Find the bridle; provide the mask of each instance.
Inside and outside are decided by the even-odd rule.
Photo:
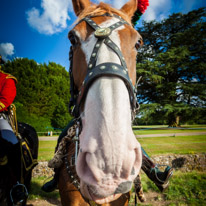
[[[94,47],[88,64],[86,76],[79,91],[74,83],[73,72],[73,48],[71,45],[69,54],[70,66],[69,72],[70,74],[70,92],[71,96],[69,104],[69,111],[76,119],[77,124],[81,125],[81,119],[79,122],[80,112],[80,108],[84,101],[88,91],[93,82],[98,78],[104,76],[112,76],[117,77],[123,80],[128,90],[131,107],[132,116],[132,120],[135,118],[136,111],[139,107],[136,97],[137,89],[132,83],[130,78],[129,78],[127,66],[123,55],[120,49],[109,37],[112,32],[119,27],[126,24],[132,26],[119,16],[114,14],[112,15],[107,13],[100,16],[108,16],[117,18],[119,21],[110,26],[105,28],[100,28],[91,18],[95,16],[88,16],[79,21],[77,24],[84,21],[95,31],[94,34],[97,39],[97,41]],[[104,44],[109,47],[112,51],[116,53],[120,60],[121,64],[122,65],[111,62],[108,62],[97,65],[96,64],[97,59],[99,52],[100,47]],[[74,171],[74,164],[70,164],[66,155],[64,161],[66,168],[68,174],[72,182],[80,193],[80,184],[79,179],[77,175]],[[75,149],[73,157],[76,161],[79,142],[79,135],[81,126],[77,126],[76,135],[71,140],[75,145]],[[89,201],[85,200],[91,205],[94,205]],[[70,162],[73,160],[71,158]]]
[[[69,72],[70,74],[70,92],[71,96],[69,106],[69,110],[72,115],[78,118],[80,114],[80,108],[84,101],[87,94],[88,90],[94,81],[98,78],[104,76],[114,76],[119,78],[123,80],[128,90],[131,106],[132,115],[132,119],[134,119],[138,105],[136,98],[136,88],[133,86],[128,74],[128,69],[123,55],[120,49],[109,37],[112,32],[119,27],[126,24],[132,26],[119,16],[115,14],[112,15],[107,13],[100,16],[108,16],[117,18],[119,21],[110,26],[105,28],[100,28],[91,18],[95,16],[88,16],[80,20],[78,24],[83,21],[84,21],[95,31],[94,34],[97,39],[97,41],[93,49],[87,68],[87,73],[79,92],[75,85],[73,75],[73,50],[72,45],[69,52],[70,68]],[[96,64],[97,59],[99,52],[100,47],[104,44],[109,47],[112,51],[116,53],[120,60],[121,65],[116,63],[108,62],[97,65]]]

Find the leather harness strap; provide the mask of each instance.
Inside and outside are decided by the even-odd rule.
[[[136,104],[135,103],[134,101],[135,99],[133,91],[133,87],[128,75],[127,74],[126,76],[127,72],[121,65],[114,63],[104,63],[95,67],[95,69],[94,69],[88,73],[87,74],[83,84],[79,93],[79,95],[77,101],[77,105],[81,105],[86,96],[87,92],[93,81],[100,77],[105,76],[115,76],[121,78],[125,83],[129,92],[130,96],[130,100],[132,105]]]
[[[97,39],[97,41],[93,49],[88,65],[87,73],[79,92],[77,94],[77,89],[75,88],[72,71],[72,60],[73,54],[71,49],[70,52],[70,59],[71,63],[70,67],[71,97],[69,106],[71,111],[71,107],[74,106],[73,112],[72,112],[75,117],[79,117],[80,113],[80,108],[84,101],[87,94],[88,90],[92,84],[97,78],[105,76],[114,76],[122,79],[124,82],[128,90],[130,99],[132,114],[133,117],[136,111],[136,107],[137,103],[136,98],[136,90],[131,81],[128,74],[128,69],[123,55],[120,49],[109,37],[112,31],[125,24],[130,25],[130,24],[117,15],[112,15],[120,20],[109,27],[103,28],[99,27],[90,17],[86,17],[81,20],[78,24],[83,21],[87,22],[89,26],[95,30],[94,34]],[[112,51],[116,53],[120,60],[121,64],[122,65],[111,62],[101,63],[100,65],[96,65],[97,58],[99,54],[99,50],[103,43],[109,47]],[[76,90],[76,92],[73,91]]]

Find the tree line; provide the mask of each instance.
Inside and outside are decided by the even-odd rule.
[[[17,110],[17,115],[18,121],[28,123],[35,127],[37,131],[45,131],[55,129],[63,129],[68,123],[72,118],[68,112],[68,106],[70,98],[70,87],[69,74],[64,67],[58,64],[51,62],[47,64],[39,64],[33,60],[30,60],[26,58],[16,58],[15,60],[9,61],[4,65],[3,70],[15,76],[18,80],[17,87],[17,95],[14,102]]]
[[[206,12],[205,8],[201,8],[185,14],[179,13],[175,13],[160,22],[154,21],[148,22],[144,22],[142,27],[137,29],[144,39],[144,45],[139,51],[137,58],[137,77],[142,77],[138,87],[138,100],[141,106],[135,122],[139,124],[167,124],[170,126],[178,126],[184,123],[192,124],[197,123],[201,124],[206,123],[206,31]],[[47,64],[39,64],[33,60],[25,58],[17,58],[4,64],[3,70],[14,75],[18,79],[17,90],[17,95],[15,100],[15,104],[17,108],[17,116],[19,121],[26,122],[34,126],[37,131],[44,131],[48,128],[58,128],[63,129],[72,118],[69,114],[68,109],[68,105],[70,98],[70,88],[69,73],[61,65],[51,62]]]
[[[137,122],[141,124],[167,124],[170,126],[178,126],[183,123],[206,123],[206,20],[206,8],[200,8],[200,9],[192,11],[186,14],[179,13],[175,13],[160,22],[154,21],[149,22],[144,22],[143,26],[138,30],[142,36],[144,41],[144,46],[141,48],[137,57],[137,76],[142,76],[142,79],[139,84],[138,89],[138,99],[141,105],[141,108],[139,113]]]

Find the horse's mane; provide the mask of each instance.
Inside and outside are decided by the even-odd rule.
[[[108,4],[102,2],[101,1],[99,5],[93,4],[87,8],[83,10],[83,12],[79,15],[77,20],[75,21],[77,22],[84,18],[84,17],[89,16],[98,16],[102,15],[106,13],[119,15],[121,17],[129,23],[131,24],[131,19],[125,14],[119,10],[113,8]]]

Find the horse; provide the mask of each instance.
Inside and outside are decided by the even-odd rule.
[[[74,27],[67,35],[71,43],[70,58],[70,71],[71,97],[70,106],[77,122],[76,135],[67,146],[67,154],[64,159],[64,163],[59,172],[58,184],[61,200],[63,206],[75,206],[79,205],[84,206],[92,205],[113,206],[124,206],[128,205],[130,197],[130,193],[134,180],[139,174],[142,162],[142,156],[141,147],[132,130],[132,121],[134,117],[137,106],[135,85],[136,81],[136,61],[137,49],[142,43],[142,39],[140,35],[132,26],[131,21],[133,15],[137,8],[137,0],[130,0],[120,9],[114,9],[109,5],[101,2],[97,5],[88,0],[72,0],[74,11],[78,18]]]
[[[10,160],[14,159],[16,157],[12,156],[12,152],[8,154],[8,163],[4,169],[1,169],[0,174],[0,205],[5,206],[11,206],[16,205],[13,198],[14,198],[13,194],[15,190],[19,187],[26,193],[26,197],[20,202],[17,204],[20,206],[25,206],[27,201],[28,193],[30,189],[31,184],[32,172],[33,168],[37,165],[38,151],[38,145],[39,143],[37,134],[35,129],[31,126],[29,124],[18,122],[18,134],[20,139],[21,155],[21,165],[14,165],[14,162],[10,162]],[[13,169],[13,167],[18,167],[21,171],[21,180],[22,181],[17,184],[16,183],[17,179],[17,175]]]

